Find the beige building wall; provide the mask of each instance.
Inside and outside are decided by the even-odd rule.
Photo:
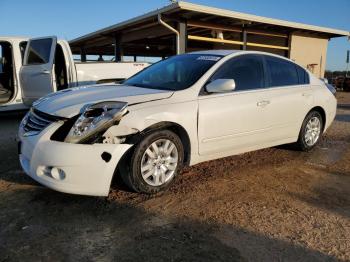
[[[312,72],[318,77],[324,77],[326,62],[327,49],[328,43],[328,39],[322,38],[318,38],[305,35],[293,34],[290,41],[290,59],[294,60],[295,62],[308,69]]]

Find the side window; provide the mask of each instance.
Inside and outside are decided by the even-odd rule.
[[[273,57],[267,56],[265,56],[268,69],[270,78],[270,81],[269,86],[272,87],[282,86],[297,85],[299,84],[299,79],[297,71],[296,65],[288,61],[281,59]]]
[[[308,84],[310,83],[309,76],[305,69],[304,69],[301,67],[297,65],[296,66],[299,79],[299,84]]]
[[[2,48],[3,50],[1,43],[0,44],[0,74],[3,73],[3,59],[4,61],[3,56],[3,52]]]
[[[22,41],[24,42],[20,42],[19,46],[21,55],[22,65],[23,63],[25,51],[27,45],[27,41]]]
[[[12,44],[8,42],[0,42],[0,73],[3,74],[10,76],[13,74],[13,59]],[[5,79],[0,78],[0,81]]]
[[[52,39],[48,38],[49,39],[42,39],[34,40],[30,41],[30,43],[28,52],[29,52],[27,61],[26,65],[44,64],[48,63],[50,58],[51,49],[52,43]]]
[[[264,88],[264,70],[262,61],[261,57],[254,55],[243,55],[232,59],[223,64],[213,75],[210,80],[211,81],[218,79],[234,79],[236,84],[236,90],[248,90],[255,89]]]

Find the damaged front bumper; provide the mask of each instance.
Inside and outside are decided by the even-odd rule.
[[[50,140],[51,135],[63,124],[58,122],[50,125],[39,134],[34,136],[20,136],[20,148],[19,157],[21,165],[25,173],[41,184],[58,191],[67,193],[98,196],[107,196],[109,192],[112,179],[116,168],[121,158],[132,146],[131,144],[75,144]]]

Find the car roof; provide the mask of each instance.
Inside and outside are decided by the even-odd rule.
[[[202,51],[198,51],[187,53],[190,54],[209,55],[213,55],[228,56],[234,54],[247,54],[264,55],[278,58],[282,59],[295,63],[295,61],[290,60],[290,59],[283,56],[267,52],[257,51],[251,50],[247,51],[249,50],[206,50]]]
[[[188,53],[190,54],[195,54],[212,55],[216,55],[225,56],[230,55],[234,53],[241,52],[240,50],[206,50],[202,51],[198,51]]]
[[[308,69],[304,67],[304,66],[286,57],[279,55],[267,52],[258,51],[250,50],[204,50],[205,51],[200,51],[190,52],[189,54],[209,55],[213,55],[213,56],[217,55],[224,56],[228,56],[234,54],[251,54],[268,56],[277,58],[285,60],[298,65],[306,70]]]
[[[278,55],[272,53],[259,51],[251,50],[228,50],[224,49],[220,50],[207,50],[199,51],[189,52],[189,54],[210,55],[215,55],[226,56],[234,54],[250,54],[265,55],[272,56],[284,59],[289,60],[288,58]]]

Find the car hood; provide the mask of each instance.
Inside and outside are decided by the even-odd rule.
[[[112,84],[105,84],[103,85],[84,86],[82,87],[72,88],[53,93],[40,99],[33,103],[33,107],[38,110],[52,115],[69,118],[78,114],[83,106],[104,101],[121,101],[128,102],[128,105],[169,98],[174,92],[161,90],[144,88],[132,86]]]

